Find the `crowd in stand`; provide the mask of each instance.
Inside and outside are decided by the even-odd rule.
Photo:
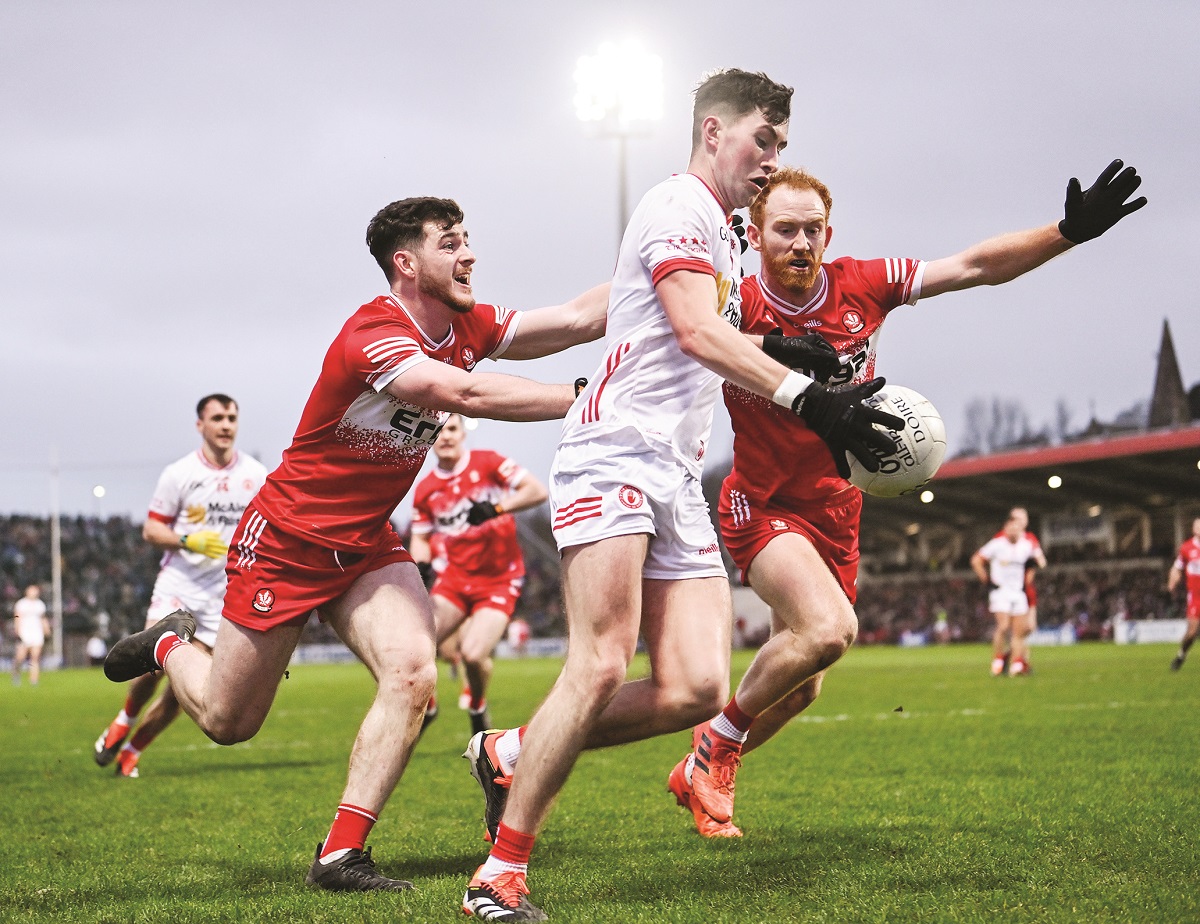
[[[1145,559],[1134,562],[1116,560],[1088,565],[1054,565],[1039,573],[1036,578],[1038,621],[1040,627],[1072,626],[1078,639],[1110,638],[1114,621],[1181,617],[1178,600],[1173,600],[1164,590],[1169,560]],[[856,610],[860,623],[859,642],[897,642],[907,632],[958,641],[982,641],[990,638],[994,625],[986,604],[986,591],[972,572],[962,571],[949,573],[894,575],[860,582]]]
[[[109,642],[141,627],[161,556],[141,538],[141,525],[123,517],[71,517],[61,520],[64,633],[102,634]],[[1178,617],[1178,604],[1164,592],[1169,560],[1145,559],[1139,561],[1086,564],[1055,564],[1038,575],[1038,622],[1043,628],[1071,624],[1080,638],[1109,637],[1113,620]],[[876,576],[859,584],[860,643],[897,642],[905,632],[949,640],[977,641],[989,638],[992,626],[982,587],[969,571]],[[0,516],[0,603],[6,616],[29,583],[39,583],[50,594],[50,522],[43,517]],[[535,636],[565,635],[557,563],[526,550],[526,587],[515,614],[529,622]],[[311,642],[335,641],[331,634],[313,619],[304,639]]]

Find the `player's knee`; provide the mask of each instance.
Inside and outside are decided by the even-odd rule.
[[[207,736],[218,745],[229,746],[246,741],[254,737],[262,726],[265,716],[232,713],[216,716],[206,717],[200,726]]]

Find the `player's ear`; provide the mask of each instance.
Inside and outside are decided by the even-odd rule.
[[[827,225],[825,233],[824,248],[827,248],[831,240],[833,232],[832,226]]]
[[[393,254],[392,261],[395,279],[401,277],[411,280],[415,278],[416,272],[416,258],[413,252],[405,250],[398,250]]]
[[[715,152],[719,144],[719,139],[724,127],[721,118],[715,114],[710,114],[703,119],[701,126],[701,141],[706,150],[710,152]]]
[[[761,252],[762,248],[762,235],[760,230],[752,221],[746,224],[746,234],[747,240],[750,246],[757,251]]]

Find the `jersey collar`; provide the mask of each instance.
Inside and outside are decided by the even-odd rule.
[[[424,342],[430,349],[435,351],[447,348],[454,340],[454,328],[452,322],[447,334],[440,343],[432,340],[419,323],[411,314],[407,308],[394,294],[389,292],[387,298],[403,312],[420,334]]]
[[[470,464],[470,449],[464,451],[463,455],[458,463],[453,470],[447,472],[438,465],[434,466],[433,471],[438,477],[443,479],[448,480],[462,474]]]
[[[797,305],[775,294],[769,287],[762,273],[757,274],[760,289],[765,299],[777,310],[783,314],[793,316],[812,313],[822,306],[828,294],[829,286],[825,266],[821,265],[819,272],[819,285],[817,291],[809,301],[803,305]]]

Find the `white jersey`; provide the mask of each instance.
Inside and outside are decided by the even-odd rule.
[[[1023,535],[1013,542],[1003,536],[997,536],[988,541],[978,552],[981,557],[989,562],[990,580],[1003,589],[1023,592],[1025,580],[1025,563],[1033,558],[1038,547],[1027,535]]]
[[[14,609],[14,614],[17,634],[23,645],[41,646],[44,642],[44,620],[47,610],[45,603],[40,599],[31,599],[27,597],[23,597],[16,602]]]
[[[624,236],[614,275],[607,314],[606,350],[602,363],[564,421],[562,445],[600,441],[636,449],[650,448],[661,456],[675,459],[698,478],[701,474],[704,449],[711,430],[714,405],[720,391],[721,378],[682,352],[655,290],[655,283],[678,269],[708,273],[716,277],[717,300],[712,309],[737,329],[740,323],[741,246],[718,199],[702,180],[688,173],[673,176],[650,190],[635,209]]]
[[[180,536],[203,530],[216,531],[227,544],[232,544],[234,531],[244,511],[266,479],[266,469],[259,461],[243,453],[236,452],[231,462],[221,469],[213,465],[198,450],[165,467],[149,506],[149,517],[172,526]],[[154,598],[172,597],[223,596],[226,583],[224,558],[215,559],[181,548],[164,553],[153,593]]]

